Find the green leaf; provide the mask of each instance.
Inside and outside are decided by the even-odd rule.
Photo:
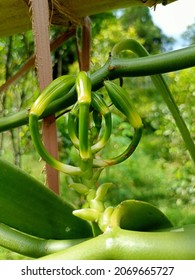
[[[120,227],[121,229],[139,231],[151,231],[166,228],[172,227],[173,226],[169,219],[156,207],[146,202],[135,200],[127,200],[122,202],[115,208],[115,209],[112,215],[111,220],[111,227]]]
[[[91,236],[92,234],[90,225],[86,222],[74,216],[72,213],[74,209],[72,205],[66,202],[53,192],[35,179],[13,165],[0,159],[0,222],[9,225],[9,226],[28,234],[48,239],[67,239],[82,238]]]

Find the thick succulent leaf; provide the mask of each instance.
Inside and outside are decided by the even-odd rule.
[[[134,200],[126,200],[119,204],[115,209],[112,215],[111,222],[111,227],[118,226],[123,229],[127,230],[144,231],[151,231],[166,228],[172,227],[172,224],[170,220],[156,207],[146,202]]]
[[[86,222],[76,217],[71,213],[74,209],[73,206],[68,203],[38,181],[13,165],[0,159],[0,222],[9,225],[9,226],[28,234],[48,239],[65,239],[82,238],[91,236],[91,226]]]

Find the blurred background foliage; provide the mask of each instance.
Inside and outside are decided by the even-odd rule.
[[[143,120],[144,126],[144,131],[141,143],[135,153],[128,160],[121,164],[104,170],[100,177],[100,182],[113,182],[113,187],[107,196],[107,203],[115,205],[125,199],[138,199],[150,202],[156,205],[166,213],[175,224],[179,225],[189,223],[195,223],[195,177],[194,166],[171,115],[158,92],[154,87],[149,77],[124,78],[124,87],[128,90],[130,98],[134,103]],[[154,25],[148,8],[133,8],[97,15],[91,17],[92,35],[91,66],[92,73],[105,63],[114,44],[125,38],[132,38],[138,40],[152,54],[168,51],[173,49],[174,39],[166,36],[158,27]],[[43,162],[39,161],[39,157],[32,145],[28,125],[17,128],[0,134],[0,156],[15,163],[32,175],[44,182]],[[33,53],[34,48],[32,31],[0,39],[0,86],[18,70]],[[191,68],[164,75],[194,140],[195,138],[195,68]],[[0,113],[2,117],[30,107],[33,101],[39,93],[36,74],[36,69],[32,69],[0,95]],[[53,70],[53,78],[65,74],[78,72],[78,64],[75,38],[71,38],[60,47],[52,52]],[[116,111],[112,113],[113,123],[113,134],[109,143],[102,153],[103,158],[109,157],[124,149],[128,144],[132,135],[132,131],[124,117]],[[70,163],[76,161],[76,155],[68,136],[67,127],[67,117],[65,113],[57,121],[58,128],[59,154],[62,161]],[[74,191],[67,189],[67,185],[72,179],[62,174],[60,178],[61,182],[61,194],[76,205],[80,205],[80,199]],[[188,27],[183,36],[187,44],[195,43],[195,33],[194,25]],[[51,27],[51,39],[62,33],[62,28]]]

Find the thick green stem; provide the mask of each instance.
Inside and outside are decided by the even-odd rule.
[[[128,231],[116,228],[96,237],[92,239],[57,253],[46,256],[40,259],[47,260],[112,260],[177,260],[194,260],[195,256],[194,227],[193,225],[192,228],[182,228],[181,231],[151,232]]]
[[[0,223],[0,245],[6,248],[23,255],[31,257],[36,258],[57,252],[67,248],[75,245],[79,243],[87,240],[88,239],[83,239],[61,240],[50,240],[52,239],[47,240],[32,236],[16,230],[4,224]]]

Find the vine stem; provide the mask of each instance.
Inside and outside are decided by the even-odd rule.
[[[115,228],[104,233],[96,237],[56,253],[40,258],[42,260],[111,260],[162,260],[175,260],[179,259],[194,260],[195,254],[194,231],[194,227],[188,229],[187,226],[181,228],[181,231],[169,232],[170,231],[156,232],[149,232],[126,230]]]
[[[195,45],[192,45],[185,48],[180,49],[164,53],[153,55],[138,57],[132,59],[113,57],[110,55],[107,61],[101,68],[96,71],[91,75],[92,85],[92,90],[97,90],[102,86],[103,82],[107,77],[111,80],[121,77],[130,77],[147,76],[151,75],[167,73],[193,67],[195,66]]]
[[[63,250],[80,243],[85,241],[88,239],[70,239],[64,240],[44,239],[29,235],[10,227],[6,224],[0,223],[0,245],[8,249],[23,255],[28,256],[34,258],[36,258],[51,254]]]

